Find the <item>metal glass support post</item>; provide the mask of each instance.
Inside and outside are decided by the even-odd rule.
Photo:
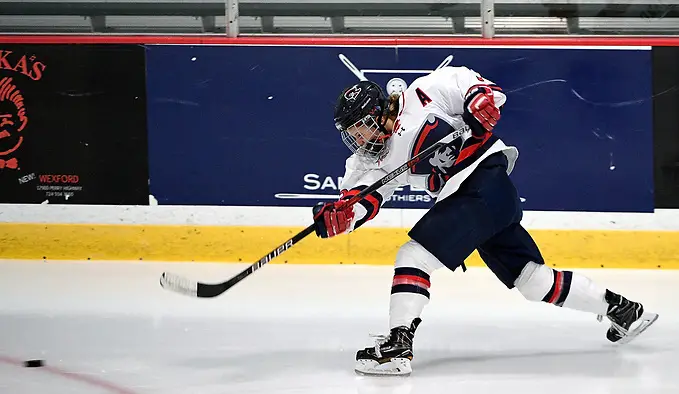
[[[239,34],[239,4],[238,0],[225,0],[226,18],[226,33],[228,37],[237,37]]]
[[[481,32],[483,38],[493,38],[495,34],[495,29],[494,0],[481,0]]]

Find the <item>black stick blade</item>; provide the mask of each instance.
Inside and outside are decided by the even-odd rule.
[[[215,297],[223,293],[231,287],[224,283],[216,284],[206,284],[198,282],[197,293],[198,298],[210,298]]]

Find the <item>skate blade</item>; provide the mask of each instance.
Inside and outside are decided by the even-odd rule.
[[[629,330],[625,330],[621,327],[618,326],[618,329],[622,332],[623,336],[621,339],[615,342],[617,344],[626,344],[630,342],[647,329],[658,319],[659,315],[654,313],[649,313],[645,312],[637,321],[638,325],[636,328]]]
[[[362,375],[377,376],[408,376],[412,372],[411,361],[406,358],[395,358],[390,361],[381,364],[374,360],[356,360],[355,372]]]

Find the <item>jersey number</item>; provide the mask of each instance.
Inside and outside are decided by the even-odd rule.
[[[423,107],[430,103],[432,100],[428,97],[426,93],[424,92],[419,88],[417,88],[416,91],[416,93]]]

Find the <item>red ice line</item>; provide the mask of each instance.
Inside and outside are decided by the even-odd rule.
[[[74,372],[70,372],[56,367],[45,365],[46,366],[35,368],[35,369],[56,375],[67,379],[97,387],[102,388],[116,394],[136,394],[135,392],[125,388],[103,380],[94,377],[88,376]],[[23,362],[20,360],[5,356],[0,355],[0,363],[2,363],[13,366],[23,368]]]

